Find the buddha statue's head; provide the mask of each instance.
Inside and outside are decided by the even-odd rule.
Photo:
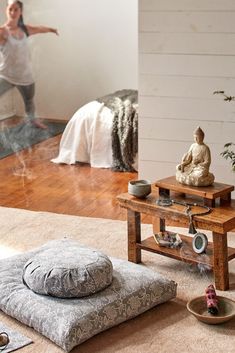
[[[196,142],[200,144],[201,143],[203,142],[204,138],[204,133],[202,129],[198,126],[194,132],[194,138]]]

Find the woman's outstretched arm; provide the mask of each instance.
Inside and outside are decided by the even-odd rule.
[[[58,32],[58,30],[54,28],[43,26],[36,26],[26,25],[27,31],[28,29],[28,34],[31,35],[38,34],[49,33],[53,33],[57,35],[59,35]]]

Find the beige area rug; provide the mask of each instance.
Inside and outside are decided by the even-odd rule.
[[[138,317],[106,331],[92,338],[74,349],[72,353],[156,353],[185,353],[192,352],[235,353],[235,318],[222,325],[212,326],[199,322],[187,311],[186,306],[187,301],[196,296],[203,295],[205,287],[213,281],[213,275],[202,268],[197,268],[176,260],[147,252],[143,252],[143,266],[147,266],[173,280],[178,283],[178,293],[176,299],[156,307]],[[110,256],[127,259],[127,249],[126,222],[101,219],[86,218],[42,212],[34,212],[0,207],[0,257],[2,258],[40,246],[49,240],[66,237],[77,239],[84,244],[101,250]],[[12,328],[17,330],[32,339],[34,343],[21,349],[19,352],[26,353],[60,353],[64,351],[32,329],[1,313],[0,320]],[[235,259],[230,264],[230,281],[231,287],[229,291],[224,292],[216,291],[219,294],[235,299]],[[145,236],[151,234],[151,225],[144,225],[142,231]],[[230,233],[229,238],[229,244],[235,246],[235,234]],[[184,230],[185,235],[188,230]]]

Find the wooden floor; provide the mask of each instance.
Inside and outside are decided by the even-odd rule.
[[[58,135],[31,147],[31,148],[17,153],[0,160],[0,206],[25,209],[36,211],[44,211],[89,217],[107,218],[121,220],[126,220],[126,210],[121,208],[117,202],[116,197],[119,193],[127,192],[128,185],[128,181],[139,177],[137,173],[130,173],[114,172],[110,169],[92,168],[87,164],[65,165],[60,165],[50,162],[51,159],[57,157],[61,135]],[[18,123],[19,119],[8,119],[0,122],[0,129]],[[142,217],[142,222],[147,223],[151,223],[152,219],[148,216]]]
[[[37,211],[46,211],[74,215],[93,217],[98,217],[123,220],[126,219],[126,210],[121,209],[116,200],[116,195],[127,191],[128,180],[137,178],[137,173],[128,173],[114,172],[109,169],[91,168],[88,164],[64,165],[60,165],[50,162],[51,159],[56,157],[59,149],[59,142],[62,135],[58,135],[34,146],[28,150],[22,151],[2,159],[0,159],[0,206],[18,208]],[[17,122],[17,121],[5,120],[0,126]]]

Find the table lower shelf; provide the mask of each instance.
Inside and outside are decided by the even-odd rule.
[[[159,246],[156,242],[153,236],[143,240],[139,243],[136,244],[137,248],[166,256],[171,258],[190,263],[195,264],[200,264],[204,265],[213,269],[214,266],[213,261],[213,243],[209,242],[205,253],[197,254],[193,251],[192,246],[192,237],[186,236],[180,234],[181,240],[182,238],[183,243],[181,247],[177,249],[175,249]],[[228,261],[232,260],[235,256],[235,249],[228,246]]]

